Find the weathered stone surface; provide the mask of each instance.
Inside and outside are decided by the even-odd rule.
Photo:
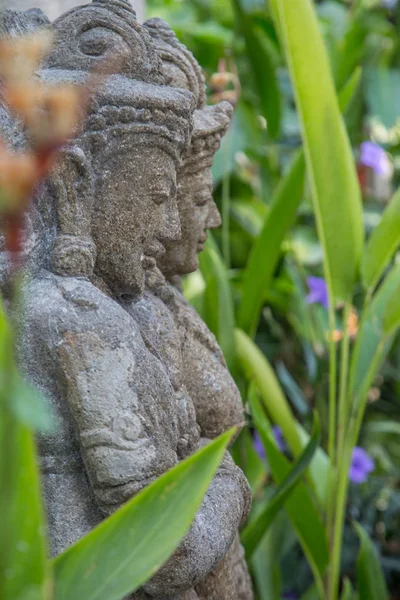
[[[212,198],[211,162],[232,115],[229,104],[207,107],[201,68],[164,23],[155,20],[140,27],[128,0],[98,0],[65,14],[53,24],[56,37],[55,50],[38,76],[49,85],[68,82],[82,85],[103,60],[112,57],[113,72],[93,94],[88,115],[78,137],[64,148],[58,169],[37,195],[30,215],[25,254],[29,276],[25,285],[26,304],[20,343],[20,362],[30,380],[48,397],[58,421],[57,435],[41,435],[39,442],[45,497],[53,555],[62,551],[145,486],[221,432],[244,421],[241,400],[214,337],[169,279],[198,268],[197,256],[208,230],[221,222]],[[250,510],[251,496],[246,478],[227,454],[182,545],[157,575],[132,597],[138,600],[153,598],[168,600],[251,600],[251,586],[236,532]],[[22,130],[2,108],[0,123],[10,145],[21,147],[26,143]],[[28,29],[39,16],[30,14],[13,19]]]

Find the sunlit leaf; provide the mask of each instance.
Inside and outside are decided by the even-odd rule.
[[[227,270],[216,245],[210,236],[200,257],[200,268],[206,284],[204,296],[204,318],[208,326],[217,338],[229,367],[233,366],[235,359],[235,353],[234,332],[235,324],[232,294]]]
[[[369,240],[363,255],[361,266],[361,273],[364,287],[372,291],[378,283],[400,243],[400,190],[398,190],[390,202],[383,214],[382,220],[374,230]]]
[[[281,510],[308,467],[312,459],[319,444],[319,439],[320,435],[318,421],[316,421],[312,436],[307,446],[299,458],[290,470],[271,498],[267,502],[266,506],[262,512],[255,517],[241,534],[241,540],[245,549],[247,560],[251,557],[254,552],[278,513]],[[276,446],[269,436],[264,436],[263,441],[268,458],[273,453],[277,452]]]
[[[137,589],[155,574],[173,553],[188,530],[216,471],[234,431],[229,431],[164,475],[140,493],[86,536],[53,560],[55,580],[55,600],[69,600],[81,598],[87,600],[119,600]]]
[[[316,507],[309,489],[305,483],[300,481],[289,496],[285,503],[285,509],[296,532],[297,536],[312,569],[320,592],[322,590],[322,579],[329,564],[329,557],[328,544],[322,519]],[[252,414],[255,425],[265,447],[269,464],[274,478],[277,484],[281,485],[290,472],[291,466],[287,458],[280,452],[272,441],[269,424],[260,402],[256,395],[251,395],[250,399]]]
[[[325,256],[325,275],[333,302],[346,300],[351,297],[363,247],[363,227],[361,197],[352,151],[341,114],[327,55],[311,0],[271,0],[279,20],[279,29],[283,42],[297,100],[297,104],[302,124],[305,153],[319,235]]]

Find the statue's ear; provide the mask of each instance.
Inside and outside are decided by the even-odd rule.
[[[61,152],[58,165],[51,179],[51,186],[54,197],[57,217],[57,233],[52,252],[51,262],[53,271],[61,275],[90,277],[93,273],[96,257],[96,248],[91,236],[91,230],[92,210],[94,194],[93,189],[94,176],[90,163],[82,149],[76,146],[66,148]]]

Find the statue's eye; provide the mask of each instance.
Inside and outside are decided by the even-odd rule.
[[[196,195],[194,200],[194,204],[199,207],[204,206],[207,204],[210,198],[210,195],[207,193],[200,193]]]

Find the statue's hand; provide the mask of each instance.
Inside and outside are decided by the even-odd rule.
[[[166,599],[195,586],[207,576],[223,559],[234,541],[238,529],[249,513],[251,502],[251,496],[248,483],[243,473],[234,463],[230,455],[226,453],[197,514],[191,528],[178,549],[163,568],[144,586],[144,590],[153,598]],[[208,440],[202,440],[201,445],[207,444]]]

